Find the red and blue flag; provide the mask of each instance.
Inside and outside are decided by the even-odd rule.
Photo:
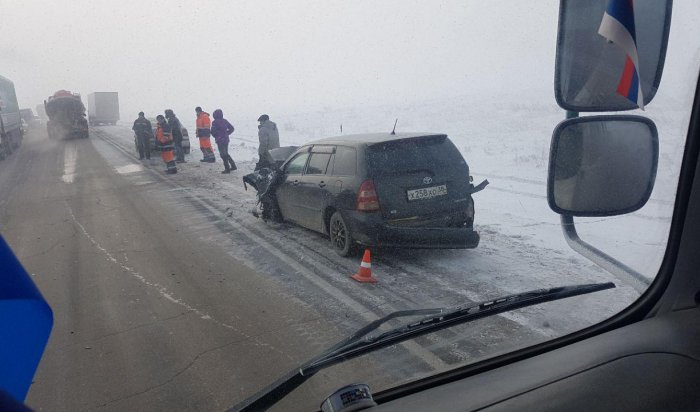
[[[624,68],[617,88],[617,92],[636,104],[640,109],[644,110],[644,102],[640,79],[639,61],[636,41],[636,37],[633,0],[609,0],[608,4],[598,31],[598,33],[617,46],[626,54],[626,59]]]

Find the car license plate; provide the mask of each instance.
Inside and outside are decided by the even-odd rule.
[[[407,196],[409,201],[417,200],[434,198],[435,197],[447,195],[447,189],[446,185],[441,185],[437,186],[410,190],[407,190]]]

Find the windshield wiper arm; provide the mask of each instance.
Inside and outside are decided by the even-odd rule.
[[[327,357],[342,350],[346,347],[355,343],[365,336],[390,320],[397,318],[403,317],[425,315],[430,315],[444,312],[446,310],[442,308],[436,308],[432,309],[424,309],[412,310],[396,311],[372,322],[360,329],[349,337],[328,349],[320,356],[315,359],[318,359]]]
[[[354,358],[363,354],[429,333],[463,323],[505,312],[537,304],[574,296],[590,293],[616,287],[611,281],[606,283],[568,286],[537,290],[512,295],[472,305],[459,306],[435,316],[424,318],[418,321],[401,326],[374,336],[369,336],[364,339],[356,340],[336,349],[331,353],[324,354],[321,358],[310,362],[300,370],[303,375],[312,374],[322,369],[337,363]]]
[[[464,305],[449,309],[429,309],[394,312],[367,325],[351,336],[337,344],[318,357],[285,375],[252,397],[233,407],[232,410],[239,411],[265,410],[302,384],[320,370],[338,363],[346,361],[373,351],[449,327],[513,310],[538,304],[608,289],[616,287],[611,281],[606,283],[588,284],[541,289],[510,295],[476,304]],[[367,335],[387,321],[399,317],[432,314],[436,314],[417,321],[406,324],[375,335]]]

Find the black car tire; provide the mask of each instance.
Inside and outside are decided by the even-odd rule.
[[[352,256],[357,253],[357,246],[355,243],[351,233],[346,224],[340,212],[335,212],[331,217],[329,224],[329,233],[331,245],[336,252],[341,256],[345,257]]]

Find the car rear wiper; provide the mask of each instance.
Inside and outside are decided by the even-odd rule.
[[[538,304],[608,289],[616,287],[611,281],[606,283],[588,284],[541,289],[507,296],[475,304],[463,305],[447,309],[429,309],[398,311],[372,322],[310,361],[298,368],[291,371],[250,398],[233,407],[233,411],[243,411],[264,410],[272,406],[319,371],[332,365],[346,361],[373,351],[449,327],[513,310]],[[387,321],[395,318],[419,315],[429,315],[419,320],[380,333],[370,334]]]
[[[486,179],[476,186],[474,186],[471,190],[470,194],[474,194],[484,189],[489,183],[490,182]]]

